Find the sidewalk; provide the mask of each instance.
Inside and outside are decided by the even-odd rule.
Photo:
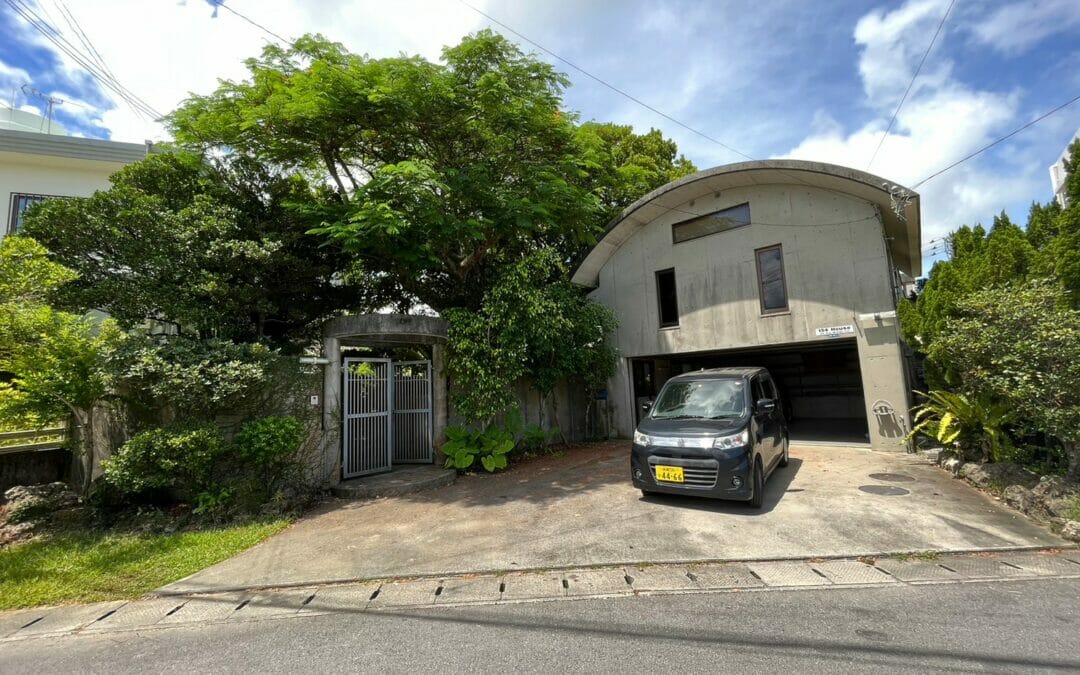
[[[642,566],[621,566],[553,572],[545,571],[405,579],[277,590],[185,596],[0,613],[0,641],[164,628],[194,624],[296,618],[320,614],[545,601],[669,593],[746,592],[796,588],[817,589],[904,584],[936,584],[1045,578],[1080,578],[1080,550],[1069,549],[1033,552],[855,560],[772,561],[720,564]]]

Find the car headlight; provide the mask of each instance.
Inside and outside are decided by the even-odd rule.
[[[638,445],[647,446],[652,444],[652,440],[650,436],[639,431],[635,430],[633,439],[633,443]]]
[[[746,429],[736,434],[718,437],[713,441],[713,448],[725,450],[741,448],[746,446],[749,441],[749,435]]]

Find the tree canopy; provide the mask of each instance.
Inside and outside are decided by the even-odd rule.
[[[247,78],[222,82],[212,93],[192,96],[166,119],[178,145],[118,172],[111,188],[88,199],[51,201],[28,211],[26,232],[49,248],[50,256],[77,274],[54,291],[52,300],[71,310],[101,309],[129,328],[151,321],[171,323],[184,339],[267,344],[288,349],[301,349],[323,319],[336,313],[431,308],[452,320],[451,354],[459,380],[475,384],[453,388],[463,396],[489,391],[500,403],[456,401],[480,420],[512,402],[507,377],[523,377],[545,393],[559,376],[589,383],[610,370],[615,355],[605,341],[615,322],[567,282],[567,271],[619,210],[650,191],[695,169],[657,129],[638,135],[628,126],[579,121],[562,104],[567,77],[494,32],[482,31],[445,50],[437,64],[418,57],[374,58],[354,54],[319,35],[307,35],[286,46],[269,45],[247,63]]]
[[[971,395],[995,405],[1004,405],[1015,414],[1014,433],[1042,442],[1059,441],[1070,478],[1080,481],[1080,398],[1080,374],[1078,370],[1080,339],[1080,171],[1080,142],[1071,145],[1067,184],[1070,206],[1032,204],[1025,229],[1017,226],[1002,212],[988,232],[980,226],[960,228],[949,237],[951,260],[936,263],[921,294],[915,302],[903,301],[899,308],[902,331],[907,342],[925,356],[927,377],[931,386]]]
[[[24,233],[47,246],[52,258],[75,272],[77,277],[60,286],[53,297],[59,306],[75,310],[97,309],[108,313],[127,329],[149,320],[171,323],[178,332],[243,341],[264,340],[278,344],[313,334],[320,321],[343,307],[363,307],[356,291],[335,279],[348,262],[341,252],[322,246],[307,234],[308,221],[294,210],[294,204],[308,202],[315,191],[302,176],[276,174],[240,157],[214,163],[190,152],[178,151],[155,154],[112,175],[112,187],[85,199],[49,200],[29,210]]]

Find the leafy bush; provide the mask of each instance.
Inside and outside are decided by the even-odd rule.
[[[516,445],[514,435],[504,428],[493,425],[483,430],[472,430],[459,426],[446,428],[447,440],[442,449],[443,453],[447,455],[446,467],[462,471],[473,467],[478,457],[484,469],[490,473],[507,467],[508,461],[507,455]]]
[[[196,495],[209,485],[214,467],[224,448],[224,442],[219,428],[213,424],[191,427],[158,428],[139,433],[127,442],[110,458],[103,462],[105,480],[122,494],[130,497],[154,490],[174,489],[188,495]]]
[[[964,451],[965,456],[972,451],[980,451],[982,460],[1002,461],[1012,445],[1004,428],[1012,419],[1012,413],[1007,406],[990,402],[984,398],[976,399],[957,393],[939,390],[933,390],[927,393],[917,392],[928,400],[913,409],[914,427],[905,440],[909,441],[920,433],[929,435],[947,447],[954,447]]]
[[[300,421],[292,417],[265,417],[247,423],[242,426],[234,441],[234,447],[238,455],[247,462],[256,467],[271,467],[292,459],[304,439],[305,429]]]
[[[155,425],[176,420],[212,421],[218,414],[233,414],[258,407],[256,399],[270,386],[279,356],[265,345],[236,343],[218,339],[200,340],[176,335],[130,342],[115,358],[120,387],[128,406],[138,412],[146,424]]]

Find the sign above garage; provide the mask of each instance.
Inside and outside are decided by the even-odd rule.
[[[829,338],[836,337],[846,336],[855,334],[855,330],[853,325],[841,325],[843,326],[820,327],[816,329],[816,336]]]

